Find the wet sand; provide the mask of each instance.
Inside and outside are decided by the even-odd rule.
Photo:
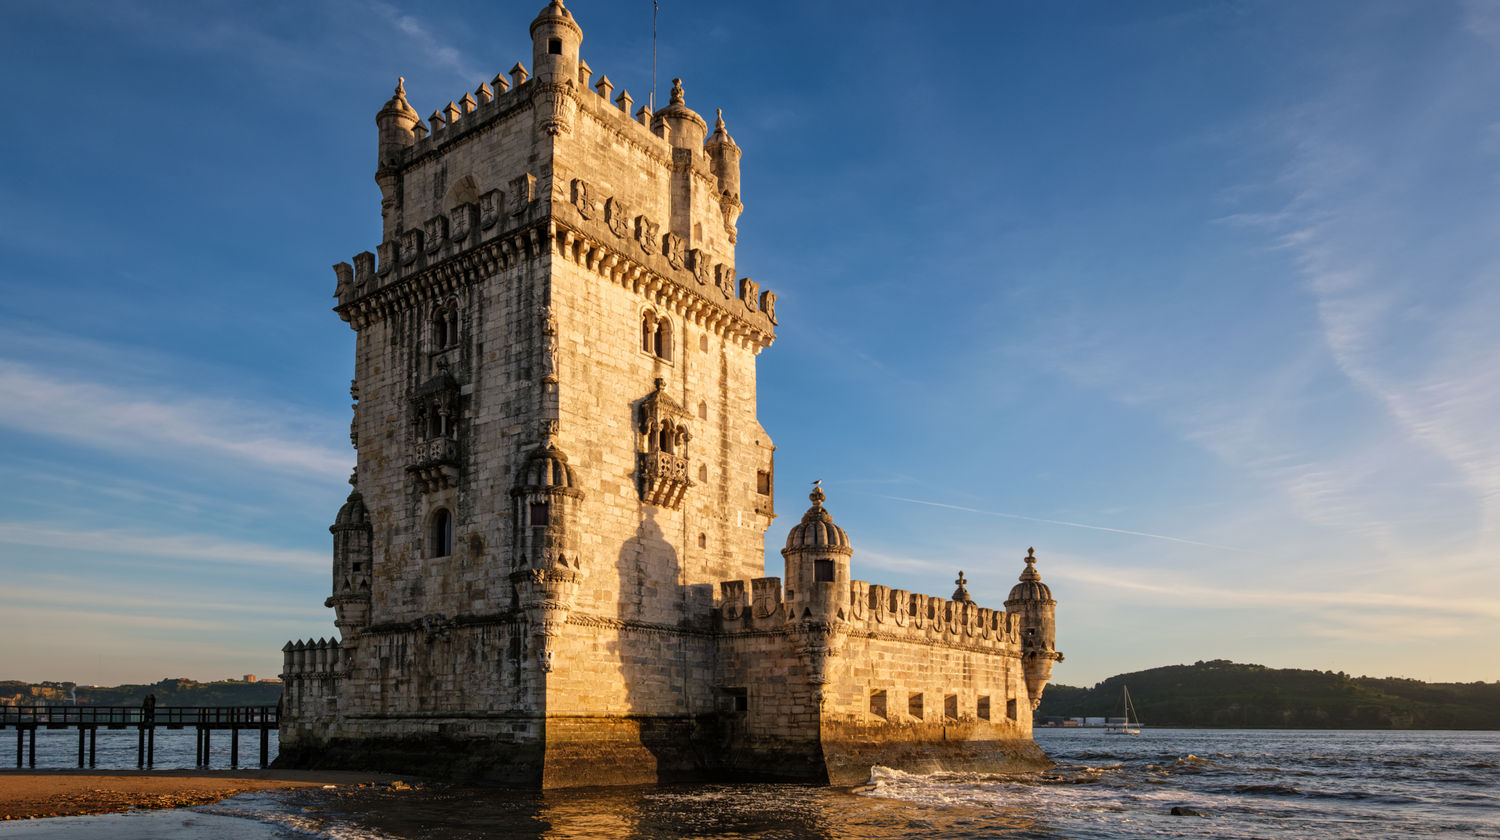
[[[405,785],[400,777],[358,772],[249,770],[232,771],[172,770],[152,771],[0,770],[0,820],[103,814],[136,809],[176,808],[211,803],[230,796],[256,791],[333,786],[344,787]]]

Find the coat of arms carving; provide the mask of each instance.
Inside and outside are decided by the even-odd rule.
[[[733,265],[717,264],[715,268],[715,284],[725,298],[731,298],[735,296],[734,285],[734,277],[735,273]]]
[[[689,262],[692,273],[699,284],[707,284],[712,273],[711,258],[707,253],[699,249],[691,249],[688,253]]]
[[[606,200],[604,209],[606,223],[612,232],[617,236],[623,238],[630,235],[630,224],[629,215],[623,204],[618,198],[611,197]]]
[[[587,183],[581,179],[573,179],[572,184],[572,202],[582,217],[587,220],[592,218],[595,209],[594,202],[590,197]]]
[[[740,298],[745,305],[752,311],[756,310],[759,284],[747,277],[740,280]]]
[[[426,249],[429,253],[438,251],[447,239],[448,229],[448,222],[446,218],[440,215],[427,220],[424,224],[424,229]]]
[[[650,221],[644,214],[636,217],[636,238],[642,250],[648,254],[659,253],[659,236],[660,224]]]
[[[682,238],[676,234],[668,232],[663,238],[663,252],[671,268],[680,269],[684,264],[684,243]]]
[[[451,210],[449,220],[449,235],[453,241],[461,243],[467,239],[474,228],[476,208],[474,204],[466,203],[459,205]]]
[[[415,262],[422,252],[423,238],[423,231],[419,229],[413,229],[403,232],[400,242],[401,263],[408,264]]]
[[[761,292],[760,299],[760,309],[765,313],[773,325],[778,323],[775,310],[776,294],[771,291],[767,290]]]
[[[499,190],[490,190],[479,198],[480,214],[480,224],[483,229],[488,229],[492,227],[498,222],[504,211],[504,193]]]

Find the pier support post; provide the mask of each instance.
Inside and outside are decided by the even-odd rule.
[[[138,769],[145,767],[145,726],[142,724],[138,726]]]
[[[24,728],[18,723],[16,733],[16,765],[17,769],[22,769],[23,763]]]
[[[259,733],[260,739],[260,767],[264,768],[268,766],[268,752],[269,730],[262,725]]]
[[[91,726],[89,729],[89,758],[88,756],[89,767],[93,768],[97,766],[96,758],[97,736],[97,726]]]
[[[81,723],[78,729],[78,742],[77,759],[79,768],[83,769],[85,765],[85,741],[86,735],[84,726]]]
[[[29,731],[28,752],[28,763],[30,768],[34,769],[36,765],[36,733],[37,727],[34,723]]]
[[[231,734],[231,768],[238,768],[239,752],[239,734],[240,730],[237,725],[232,725]]]
[[[150,726],[147,730],[146,766],[149,768],[154,766],[154,726]]]

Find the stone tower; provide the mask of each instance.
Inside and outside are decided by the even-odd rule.
[[[464,756],[517,781],[565,784],[568,739],[605,744],[628,718],[661,727],[685,725],[713,699],[686,679],[706,674],[713,582],[763,574],[765,531],[772,521],[773,444],[756,419],[755,357],[774,340],[774,295],[734,273],[740,151],[719,120],[712,137],[676,79],[665,109],[630,113],[633,98],[579,60],[583,32],[563,4],[554,0],[532,21],[532,74],[521,64],[420,119],[401,83],[375,117],[383,238],[377,250],[336,266],[338,313],[357,332],[351,437],[358,451],[357,485],[336,523],[335,607],[342,636],[323,683],[308,679],[284,735],[287,761],[336,763],[356,751],[407,766],[438,744],[462,739]]]
[[[710,774],[829,782],[865,779],[871,765],[996,771],[1047,765],[1030,737],[1030,710],[1048,675],[1026,663],[1017,615],[852,580],[850,538],[834,523],[821,488],[785,543],[786,583],[764,574],[764,535],[774,519],[774,445],[756,418],[756,355],[774,341],[776,296],[735,271],[741,152],[718,113],[712,134],[674,78],[667,106],[653,114],[580,60],[583,31],[560,1],[552,0],[531,23],[533,73],[520,64],[432,112],[425,123],[407,100],[403,80],[375,117],[383,241],[336,268],[336,312],[357,333],[351,438],[359,456],[352,491],[335,519],[332,606],[341,637],[286,645],[280,765],[379,769],[540,786],[637,783]],[[1026,601],[1027,627],[1042,628],[1041,607]],[[1043,609],[1050,652],[1051,593]]]

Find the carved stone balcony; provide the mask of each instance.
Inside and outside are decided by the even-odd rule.
[[[460,462],[459,441],[442,437],[432,438],[419,442],[415,448],[410,462],[406,469],[418,486],[425,492],[432,492],[457,485]]]
[[[658,451],[639,454],[639,475],[642,500],[650,504],[675,510],[679,508],[685,492],[693,483],[689,478],[689,465],[687,459],[668,453]]]

